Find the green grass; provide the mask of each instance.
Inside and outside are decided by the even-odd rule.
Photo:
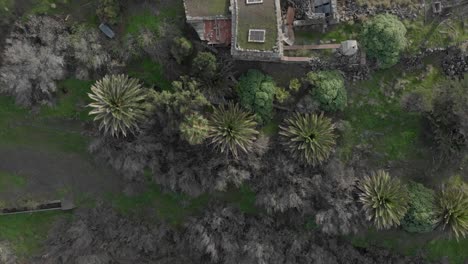
[[[57,105],[52,107],[43,106],[38,114],[31,114],[28,110],[16,106],[12,98],[5,96],[0,96],[0,145],[11,146],[15,146],[19,145],[29,147],[33,146],[61,151],[76,153],[86,153],[87,144],[89,139],[81,134],[81,128],[78,122],[65,120],[74,119],[83,121],[91,119],[87,115],[87,111],[84,105],[87,100],[86,94],[89,90],[91,82],[70,79],[59,83],[59,87],[67,90],[67,94],[59,92],[59,100]]]
[[[19,258],[25,258],[30,256],[39,252],[42,244],[45,240],[48,232],[54,222],[62,217],[72,217],[69,214],[61,212],[44,212],[40,213],[11,215],[7,216],[0,216],[0,240],[6,240],[10,242],[13,250]]]
[[[129,76],[136,78],[144,82],[145,85],[151,87],[156,87],[162,90],[167,90],[171,89],[171,82],[166,79],[164,72],[163,66],[159,63],[155,62],[148,58],[143,58],[142,60],[134,61],[129,65]]]
[[[176,226],[181,224],[186,217],[199,209],[207,200],[207,196],[203,196],[193,199],[181,194],[171,193],[163,193],[158,185],[151,184],[146,192],[139,195],[129,197],[123,194],[115,195],[111,195],[110,199],[116,209],[125,214],[129,214],[136,215],[144,213],[148,210],[154,211],[154,216],[153,220],[162,220],[167,222]]]
[[[415,21],[409,20],[403,22],[407,28],[408,47],[406,52],[413,53],[418,52],[421,46],[428,48],[446,47],[452,45],[456,45],[468,39],[468,30],[463,25],[468,23],[468,18],[457,18],[455,15],[449,19],[444,20],[441,24],[437,21],[429,21],[425,24],[422,18]]]
[[[187,1],[186,3],[188,11],[190,16],[195,17],[213,16],[226,15],[228,14],[229,4],[230,6],[229,0],[200,0],[196,1]]]
[[[14,4],[14,0],[0,0],[0,15],[9,15],[12,10]]]
[[[0,171],[0,191],[4,191],[8,189],[16,188],[20,188],[24,187],[27,183],[26,179],[20,175],[12,174]]]
[[[261,131],[264,135],[271,136],[272,136],[278,133],[279,129],[279,121],[273,119],[262,127]]]
[[[95,82],[89,81],[85,81],[74,79],[68,79],[57,83],[60,101],[59,100],[55,106],[49,107],[43,107],[40,112],[40,117],[55,118],[60,118],[75,119],[83,121],[88,121],[93,119],[89,115],[89,110],[86,106],[90,101],[88,95],[91,85]]]
[[[144,193],[134,196],[127,196],[123,194],[112,194],[107,196],[117,210],[125,214],[132,215],[148,216],[148,211],[152,216],[149,220],[156,221],[165,221],[176,227],[181,225],[188,217],[200,212],[207,204],[210,200],[215,198],[238,207],[242,212],[254,214],[259,210],[255,206],[255,193],[246,186],[242,186],[238,189],[230,189],[225,192],[217,192],[211,195],[203,194],[196,198],[192,198],[184,194],[169,192],[163,192],[159,186],[151,183],[148,188]]]
[[[304,30],[299,30],[295,31],[295,45],[303,45],[318,44],[319,40],[326,41],[330,41],[335,40],[334,43],[339,43],[346,40],[352,39],[356,39],[361,27],[361,24],[352,22],[342,23],[338,25],[330,27],[325,33],[316,31]]]
[[[420,157],[424,151],[421,147],[420,136],[422,132],[422,114],[404,111],[400,103],[401,97],[408,92],[414,92],[422,94],[426,104],[430,105],[432,94],[432,89],[436,83],[442,79],[439,71],[435,68],[431,68],[424,78],[419,78],[420,71],[413,72],[406,74],[401,71],[398,65],[393,68],[376,72],[370,80],[358,82],[353,85],[352,90],[357,91],[350,96],[348,108],[344,111],[346,119],[350,122],[352,129],[347,130],[341,139],[341,152],[346,159],[351,153],[352,147],[361,144],[370,144],[373,149],[383,155],[383,160],[402,160]],[[399,80],[400,84],[395,83]]]
[[[448,257],[451,264],[463,264],[464,260],[468,259],[468,239],[462,239],[458,242],[454,239],[449,239],[435,236],[434,233],[420,234],[408,233],[401,230],[394,230],[382,231],[371,230],[357,235],[349,236],[348,238],[355,247],[366,248],[372,246],[376,246],[385,248],[401,254],[410,256],[418,254],[420,252],[427,256],[430,261],[440,261],[442,257]]]
[[[242,49],[247,49],[267,51],[272,51],[277,42],[278,31],[277,29],[276,14],[274,1],[266,1],[262,4],[256,5],[247,5],[245,1],[238,1],[238,10],[237,33],[237,45]],[[266,29],[265,42],[263,43],[254,43],[248,42],[248,33],[249,29]]]
[[[159,34],[160,27],[165,20],[171,19],[175,19],[183,15],[184,11],[183,10],[182,2],[177,2],[179,3],[174,4],[169,7],[166,7],[159,10],[159,14],[155,15],[148,10],[144,10],[128,15],[125,19],[125,30],[124,35],[131,34],[135,36],[145,29],[155,33]]]

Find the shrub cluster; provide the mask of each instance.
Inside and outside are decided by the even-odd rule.
[[[320,103],[323,110],[328,111],[342,111],[346,107],[347,101],[347,95],[342,75],[337,71],[323,71],[319,72],[309,72],[305,78],[306,82],[313,86],[313,88],[311,91],[313,97],[317,99]]]

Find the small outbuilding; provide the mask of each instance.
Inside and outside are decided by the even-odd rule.
[[[358,44],[356,40],[346,40],[341,43],[340,52],[344,55],[348,56],[352,56],[356,54],[358,50]]]

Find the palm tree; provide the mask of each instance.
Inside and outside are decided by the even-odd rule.
[[[280,126],[280,130],[279,134],[283,136],[285,140],[285,144],[290,153],[297,159],[314,166],[319,165],[329,157],[336,142],[335,141],[336,136],[333,132],[334,126],[329,118],[324,117],[323,114],[319,115],[313,114],[301,114],[297,113],[292,117],[286,120],[284,126]]]
[[[244,111],[236,104],[229,103],[227,107],[222,106],[215,108],[213,113],[209,121],[210,129],[209,137],[213,145],[223,153],[230,153],[237,159],[240,152],[248,153],[251,149],[258,133],[254,115]]]
[[[457,240],[461,237],[466,237],[468,234],[468,194],[467,190],[464,190],[462,186],[449,186],[447,187],[443,186],[440,191],[435,203],[435,213],[437,217],[439,223],[444,230],[448,226],[452,232],[455,236]]]
[[[366,176],[359,184],[358,189],[360,190],[359,199],[363,206],[368,221],[373,221],[378,229],[387,229],[400,224],[400,220],[404,217],[406,212],[408,209],[408,192],[405,186],[397,179],[391,178],[389,174],[383,170],[379,170],[370,177]]]
[[[109,134],[115,137],[122,135],[125,137],[129,132],[134,133],[138,128],[138,123],[145,119],[148,109],[148,105],[146,101],[148,93],[139,83],[137,79],[132,79],[125,75],[111,75],[105,77],[101,80],[97,81],[91,88],[91,92],[87,95],[94,101],[87,106],[92,108],[89,114],[95,116],[93,121],[100,121],[99,129],[103,131],[105,135]]]
[[[185,118],[185,119],[180,125],[180,130],[182,138],[189,142],[189,144],[194,145],[200,144],[208,137],[209,129],[208,120],[204,118],[200,113],[194,113]]]

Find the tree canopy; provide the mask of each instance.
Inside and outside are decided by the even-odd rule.
[[[376,59],[382,68],[387,68],[392,66],[398,62],[401,51],[405,48],[407,41],[405,36],[407,31],[404,25],[396,16],[388,14],[381,14],[364,23],[361,39],[360,40],[366,51],[367,55]]]

